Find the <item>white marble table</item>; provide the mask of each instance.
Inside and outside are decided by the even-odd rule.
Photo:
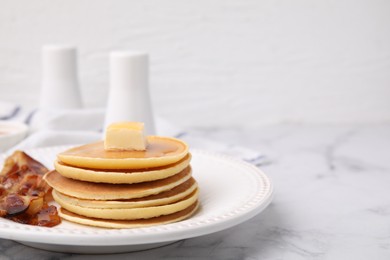
[[[197,129],[196,133],[221,141],[238,144],[263,151],[268,157],[268,161],[260,167],[273,179],[275,187],[275,195],[273,203],[263,213],[244,223],[230,229],[210,235],[182,241],[161,248],[125,254],[93,256],[94,259],[260,259],[390,259],[390,125],[360,126],[304,126],[282,125],[256,129]],[[91,259],[92,256],[56,253],[30,248],[8,240],[0,240],[0,259]]]

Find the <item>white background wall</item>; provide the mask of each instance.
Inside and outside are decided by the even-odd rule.
[[[357,123],[390,121],[390,0],[331,0],[327,1],[297,0],[264,1],[246,0],[229,1],[223,0],[172,1],[84,0],[10,1],[0,0],[0,100],[13,101],[33,106],[37,105],[40,83],[40,46],[47,43],[68,43],[78,45],[80,77],[85,104],[90,107],[105,105],[108,88],[108,52],[115,49],[141,49],[151,53],[151,91],[155,112],[182,126],[232,126],[239,124],[250,126],[283,122],[312,123],[328,123],[353,122]]]

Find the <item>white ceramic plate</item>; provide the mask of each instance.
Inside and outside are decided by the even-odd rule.
[[[191,164],[193,168],[193,175],[198,182],[200,189],[200,200],[201,206],[195,215],[188,219],[177,223],[142,228],[128,229],[107,229],[84,226],[64,221],[58,226],[51,228],[32,226],[15,223],[0,217],[0,238],[15,240],[23,244],[38,248],[54,251],[78,253],[113,253],[126,252],[157,247],[180,240],[208,234],[226,229],[247,220],[259,213],[267,207],[272,200],[273,187],[268,177],[256,167],[243,161],[226,156],[200,150],[191,150],[193,157]],[[70,147],[62,146],[27,150],[26,152],[50,168],[57,153]],[[4,160],[4,154],[0,159]]]

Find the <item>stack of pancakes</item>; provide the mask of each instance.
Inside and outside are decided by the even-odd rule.
[[[60,206],[59,213],[63,219],[82,224],[110,228],[128,228],[170,223],[184,219],[192,215],[198,207],[198,190],[197,183],[191,175],[191,168],[190,164],[191,156],[185,143],[175,138],[149,136],[147,140],[148,144],[146,151],[105,151],[103,141],[76,147],[58,154],[55,164],[55,170],[48,172],[45,176],[45,180],[53,189],[53,197]]]

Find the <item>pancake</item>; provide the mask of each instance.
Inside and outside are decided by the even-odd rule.
[[[164,179],[148,182],[129,184],[119,184],[97,183],[88,182],[76,180],[64,177],[55,170],[49,172],[45,174],[44,178],[48,184],[56,190],[66,195],[82,199],[101,200],[111,200],[126,199],[139,198],[163,192],[171,189],[181,184],[191,178],[191,167],[189,166],[177,174]]]
[[[113,151],[105,150],[103,141],[72,148],[57,155],[59,161],[71,166],[84,168],[97,169],[139,169],[157,167],[172,164],[184,158],[188,152],[188,145],[179,139],[166,137],[148,136],[147,139],[148,145],[145,151],[126,150],[122,151]]]
[[[135,228],[166,224],[183,220],[189,217],[195,213],[199,206],[198,201],[185,209],[175,213],[171,214],[148,219],[132,220],[109,220],[85,217],[68,211],[66,209],[60,208],[58,212],[61,218],[73,222],[84,225],[107,228],[118,228],[116,229],[125,228]]]
[[[198,190],[192,191],[192,193],[180,200],[176,202],[169,204],[157,206],[145,207],[138,208],[116,209],[100,209],[83,207],[76,205],[70,204],[55,192],[53,193],[53,197],[58,204],[63,208],[71,212],[84,216],[96,218],[106,219],[123,220],[146,219],[156,217],[163,215],[168,215],[183,210],[191,205],[197,201],[198,197]]]
[[[180,172],[188,166],[190,162],[191,158],[191,154],[189,152],[184,158],[177,162],[171,165],[152,168],[145,169],[129,170],[97,170],[85,168],[80,168],[74,167],[67,165],[60,161],[55,161],[55,168],[57,172],[66,177],[79,180],[92,182],[115,183],[113,184],[125,183],[129,184],[156,180],[166,178],[170,176],[174,175]]]
[[[197,185],[196,181],[192,177],[190,179],[172,189],[158,194],[136,199],[109,201],[93,200],[86,200],[68,196],[57,191],[53,190],[54,195],[66,203],[82,207],[108,209],[106,208],[117,209],[135,208],[155,206],[173,203],[182,199],[190,194],[197,189]]]

